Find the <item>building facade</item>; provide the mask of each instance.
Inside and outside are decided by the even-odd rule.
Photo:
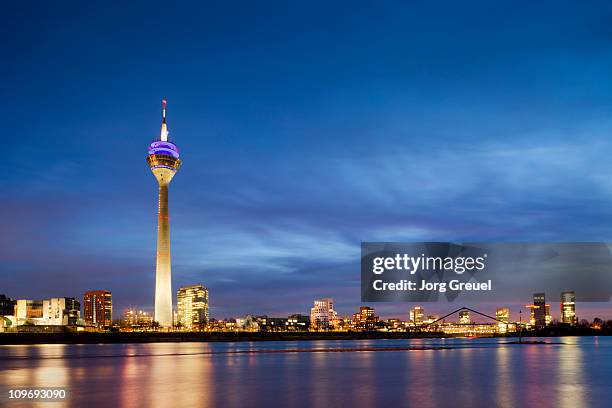
[[[498,321],[498,329],[500,333],[505,333],[509,330],[510,314],[509,308],[506,307],[496,308],[496,318]]]
[[[377,326],[379,321],[379,317],[375,313],[375,309],[371,307],[361,306],[358,313],[353,314],[352,323],[352,328],[359,330],[374,330]]]
[[[75,298],[50,298],[52,299],[43,300],[43,319],[46,325],[55,325],[60,326],[77,325],[81,317],[80,304]]]
[[[409,309],[409,320],[411,324],[415,325],[419,325],[423,324],[424,316],[425,315],[424,308],[420,306],[415,306]]]
[[[463,310],[458,312],[458,323],[461,324],[470,324],[472,323],[470,315],[470,312],[467,310]]]
[[[310,318],[311,329],[316,330],[326,330],[330,328],[337,317],[337,313],[334,309],[333,299],[329,298],[325,298],[323,299],[315,300],[312,309],[311,307]]]
[[[142,310],[137,310],[133,308],[129,308],[124,310],[121,322],[122,327],[133,328],[139,328],[143,329],[152,327],[153,317],[151,314],[146,312]]]
[[[300,314],[293,314],[287,317],[286,330],[291,331],[308,331],[310,324],[310,317]]]
[[[3,294],[0,294],[0,316],[14,316],[15,314],[15,309],[16,301],[10,298],[9,298]]]
[[[575,295],[575,291],[565,291],[561,293],[560,305],[561,311],[561,322],[566,324],[575,325],[577,321],[575,302],[576,302]]]
[[[545,327],[547,323],[546,315],[547,316],[546,310],[545,293],[535,293],[533,296],[533,324],[537,330]]]
[[[17,325],[40,325],[44,324],[43,315],[43,300],[38,300],[20,299],[16,301],[15,308],[15,314]]]
[[[83,304],[85,325],[92,325],[101,328],[110,327],[112,323],[113,310],[112,305],[112,295],[110,291],[104,290],[97,290],[93,291],[89,291],[84,294],[84,300]]]
[[[207,288],[202,285],[182,286],[177,292],[177,323],[189,330],[204,329],[209,320],[209,293]]]

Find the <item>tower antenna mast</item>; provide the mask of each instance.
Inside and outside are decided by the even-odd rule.
[[[164,142],[168,142],[168,133],[166,121],[166,112],[167,100],[163,98],[162,103],[162,123],[161,127],[160,140]]]

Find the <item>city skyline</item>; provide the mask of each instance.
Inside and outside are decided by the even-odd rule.
[[[0,68],[12,86],[2,89],[7,172],[0,176],[6,194],[4,227],[0,232],[1,292],[13,298],[42,299],[78,295],[97,287],[112,291],[118,311],[132,303],[153,311],[155,241],[154,188],[142,160],[142,145],[157,133],[157,104],[161,96],[172,100],[173,123],[188,160],[173,190],[173,288],[201,281],[212,292],[211,316],[240,316],[254,309],[273,316],[307,311],[312,298],[333,297],[338,310],[355,311],[359,306],[359,246],[362,241],[612,241],[612,166],[606,158],[612,149],[612,92],[609,79],[612,59],[606,49],[610,31],[600,15],[612,12],[604,3],[599,10],[576,9],[570,5],[531,5],[519,27],[512,17],[483,6],[476,15],[455,4],[431,14],[432,19],[411,19],[413,5],[390,5],[374,8],[330,5],[333,22],[302,5],[248,6],[238,14],[222,5],[213,13],[194,8],[193,14],[170,7],[127,10],[117,22],[112,9],[101,10],[92,17],[83,5],[41,5],[32,11],[16,3],[8,6],[7,28],[17,34],[6,50],[7,63]],[[581,304],[578,293],[579,317],[609,317],[611,304]],[[372,304],[382,316],[404,316],[410,304]],[[539,288],[529,288],[526,281],[525,293],[499,303],[517,311]],[[141,22],[158,18],[163,9],[167,25],[163,30]],[[555,15],[555,24],[548,24],[533,10]],[[464,303],[431,304],[442,311]],[[557,303],[559,294],[546,294]],[[125,50],[115,45],[127,40]]]
[[[560,291],[559,316],[551,311],[551,304],[545,300],[545,292],[533,293],[533,302],[514,309],[506,304],[496,304],[494,313],[487,309],[480,310],[483,315],[476,315],[474,322],[485,323],[494,316],[508,322],[509,316],[513,316],[512,321],[516,322],[521,320],[539,328],[555,323],[575,325],[584,321],[591,321],[595,319],[612,320],[609,315],[587,316],[579,316],[576,311],[578,302],[574,291]],[[210,316],[209,311],[209,297],[208,290],[203,284],[192,284],[178,288],[172,322],[168,327],[178,324],[191,329],[192,324],[199,327],[205,322],[241,318],[245,316],[279,318],[280,314],[270,315],[260,313],[256,310],[232,316]],[[135,318],[134,313],[149,313],[150,319],[153,323],[155,312],[132,304],[114,314],[110,292],[105,290],[90,290],[83,295],[83,315],[85,324],[98,325],[95,315],[108,316],[102,323],[101,327],[107,327],[129,314],[131,318]],[[356,314],[339,312],[335,309],[333,297],[314,299],[314,306],[310,308],[310,313],[299,310],[288,313],[285,315],[310,315],[312,320],[322,322],[323,328],[336,318],[344,319]],[[437,320],[441,314],[448,315],[448,309],[457,309],[456,305],[445,309],[440,309],[440,302],[403,302],[410,308],[406,310],[407,321],[418,323],[422,323],[434,316]],[[41,316],[50,303],[62,299],[76,301],[73,297],[45,299],[12,299],[4,294],[0,294],[0,300],[14,302],[16,311],[18,303],[23,302],[20,319],[25,319],[24,308],[25,303],[37,305]],[[382,303],[374,302],[365,302],[358,306],[359,310],[366,309],[374,310]],[[384,320],[404,320],[404,313],[391,316],[377,316]],[[459,309],[471,309],[469,304],[463,304]],[[449,306],[454,304],[449,302],[444,304]],[[523,320],[522,312],[526,313]],[[424,306],[427,305],[427,315]],[[0,306],[5,305],[0,301]]]

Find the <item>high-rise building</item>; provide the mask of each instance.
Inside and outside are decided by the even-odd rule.
[[[209,296],[208,289],[202,285],[182,286],[177,292],[177,320],[183,327],[189,330],[197,329],[201,329],[208,323],[209,317]]]
[[[315,300],[312,308],[310,314],[310,320],[311,328],[317,330],[325,329],[329,329],[336,318],[338,313],[334,310],[333,299],[329,298],[325,298],[323,299]]]
[[[112,318],[113,314],[112,309],[112,296],[110,291],[104,290],[97,290],[93,291],[89,291],[84,293],[84,319],[86,324],[101,327],[110,327],[112,324]]]
[[[156,267],[155,306],[155,319],[161,327],[171,327],[173,322],[171,278],[170,237],[169,231],[170,227],[168,201],[168,188],[172,179],[181,165],[178,148],[172,143],[168,141],[168,133],[166,121],[166,101],[162,100],[162,119],[160,139],[152,142],[148,150],[147,162],[158,183],[158,217],[157,240]]]
[[[15,306],[16,302],[10,298],[9,298],[3,294],[0,294],[0,316],[13,316],[15,313]]]
[[[533,296],[533,315],[535,328],[538,329],[542,328],[546,326],[546,314],[547,316],[546,310],[545,293],[535,293]]]
[[[561,293],[560,307],[561,309],[561,322],[567,324],[574,325],[577,323],[577,319],[575,305],[575,291],[565,291]]]
[[[424,313],[424,308],[420,306],[415,306],[409,309],[409,322],[415,325],[419,325],[423,323]]]
[[[64,326],[69,325],[76,325],[80,317],[80,303],[74,298],[52,298],[50,299],[43,300],[43,319],[45,320],[45,324],[50,325],[60,325]]]
[[[458,312],[458,323],[461,324],[471,324],[471,319],[470,314],[468,310],[463,310]]]

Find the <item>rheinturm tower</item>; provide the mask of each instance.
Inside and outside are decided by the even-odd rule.
[[[162,122],[159,140],[153,141],[149,147],[147,161],[153,174],[157,180],[159,188],[158,193],[158,217],[157,240],[156,267],[155,308],[155,320],[163,327],[171,327],[173,322],[172,303],[171,274],[170,239],[170,230],[168,200],[168,191],[170,182],[181,165],[178,148],[168,140],[168,133],[166,121],[166,100],[162,100]]]

